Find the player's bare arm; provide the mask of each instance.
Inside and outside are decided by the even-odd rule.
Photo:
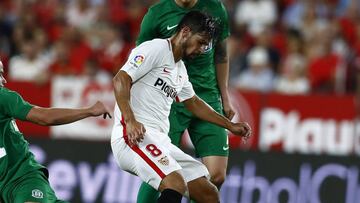
[[[227,41],[226,39],[222,41],[220,41],[216,44],[215,49],[214,60],[216,68],[216,73],[218,85],[221,95],[224,112],[226,117],[231,120],[234,117],[235,113],[231,105],[230,99],[229,98],[228,89],[229,67],[229,63],[227,51]]]
[[[134,114],[130,106],[130,92],[132,81],[131,77],[124,71],[120,70],[113,79],[114,92],[115,94],[117,104],[121,110],[124,122],[125,122],[127,133],[128,138],[131,145],[135,145],[143,140],[145,131],[145,128],[142,123],[137,122],[134,116]]]
[[[210,107],[210,106],[197,96],[195,94],[195,96],[189,99],[184,101],[185,107],[192,113],[199,118],[203,120],[207,121],[225,128],[229,130],[236,135],[242,136],[245,140],[249,138],[251,134],[251,129],[248,123],[246,122],[233,123],[227,118],[219,114]]]
[[[36,124],[47,126],[55,125],[59,125],[71,123],[88,117],[94,117],[98,116],[103,115],[104,119],[107,117],[111,118],[109,111],[104,104],[98,101],[98,102],[91,106],[91,107],[75,109],[59,108],[45,108],[36,106],[31,109],[26,118],[27,120]]]

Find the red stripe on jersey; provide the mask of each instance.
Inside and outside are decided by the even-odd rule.
[[[124,119],[122,116],[121,123],[123,127],[123,136],[126,144],[136,153],[154,170],[162,179],[166,177],[166,176],[161,170],[152,160],[148,158],[144,152],[142,151],[141,150],[137,145],[131,146],[128,140],[128,137],[126,131],[126,126],[124,120]]]
[[[180,100],[178,96],[176,96],[175,100],[176,98],[176,102],[180,102]]]

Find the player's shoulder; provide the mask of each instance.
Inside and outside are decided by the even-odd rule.
[[[14,95],[19,94],[17,92],[10,90],[4,87],[1,87],[0,90],[0,94],[3,96],[13,95],[16,94]]]
[[[169,47],[169,43],[167,39],[164,39],[157,38],[141,43],[138,47],[138,49],[147,49],[152,51],[154,50],[158,50],[163,51],[167,50],[168,49],[165,49]]]
[[[150,7],[148,11],[149,12],[157,13],[165,10],[169,8],[170,5],[171,7],[171,3],[170,1],[172,0],[161,0],[155,4],[151,6]]]
[[[15,97],[19,97],[20,95],[16,92],[8,89],[4,87],[1,87],[0,90],[0,97],[2,98],[1,101],[4,101]]]
[[[180,70],[183,74],[187,75],[187,71],[186,66],[183,60],[182,59],[177,63],[180,63],[180,68],[181,66]]]

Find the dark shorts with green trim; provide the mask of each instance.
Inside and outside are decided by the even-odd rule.
[[[9,184],[2,189],[1,200],[2,203],[21,203],[27,202],[50,203],[68,203],[64,201],[58,200],[48,181],[47,175],[44,174],[48,172],[44,170],[37,170],[30,173],[26,174],[14,182]]]
[[[195,148],[195,153],[197,157],[216,156],[228,156],[229,152],[228,137],[226,130],[223,128],[218,126],[202,120],[192,115],[192,113],[187,110],[182,103],[174,103],[171,108],[170,117],[169,115],[170,127],[169,136],[171,139],[173,144],[180,146],[182,135],[187,128],[192,142]],[[214,110],[223,115],[223,110],[221,102],[212,102],[208,103]]]

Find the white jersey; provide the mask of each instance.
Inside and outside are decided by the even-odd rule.
[[[132,79],[132,86],[130,92],[130,106],[134,113],[135,119],[146,127],[154,128],[167,135],[169,128],[169,122],[168,118],[170,111],[171,105],[173,101],[181,102],[194,96],[195,94],[191,84],[189,81],[186,69],[184,64],[181,60],[175,63],[170,41],[166,39],[155,39],[143,43],[134,49],[132,51],[126,63],[121,69],[121,70],[126,72]],[[120,123],[121,118],[121,112],[116,104],[115,111],[115,123]]]
[[[132,86],[130,92],[130,105],[134,113],[136,120],[144,125],[146,129],[143,140],[136,145],[130,145],[128,139],[126,126],[122,120],[121,112],[116,104],[115,111],[115,120],[111,138],[111,145],[114,156],[118,165],[122,169],[138,176],[145,182],[149,184],[154,188],[158,190],[161,182],[166,176],[175,171],[180,171],[185,181],[189,182],[201,177],[209,177],[209,173],[204,165],[182,151],[171,143],[169,136],[168,138],[169,124],[168,118],[170,111],[171,105],[174,100],[181,102],[194,96],[195,94],[191,84],[188,79],[187,73],[183,61],[175,62],[173,56],[170,40],[155,39],[154,40],[145,42],[134,49],[130,55],[128,60],[121,70],[126,72],[132,79]]]

